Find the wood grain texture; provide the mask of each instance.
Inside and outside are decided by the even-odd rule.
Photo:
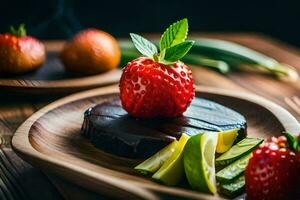
[[[13,134],[19,125],[22,122],[37,109],[38,109],[46,103],[39,103],[34,106],[28,103],[29,99],[11,98],[1,94],[0,114],[0,184],[0,199],[31,199],[36,200],[41,198],[47,200],[58,199],[62,198],[60,194],[41,171],[34,168],[17,156],[11,148],[11,139]],[[36,102],[34,99],[32,102]]]
[[[8,97],[7,91],[0,91],[0,145],[3,150],[5,148],[7,158],[11,163],[14,168],[14,171],[10,165],[5,166],[9,171],[13,171],[14,175],[10,181],[18,182],[21,189],[26,196],[21,196],[20,199],[57,199],[61,198],[72,199],[83,199],[90,196],[85,194],[92,192],[76,186],[76,184],[71,184],[53,175],[48,175],[47,178],[38,170],[33,168],[28,164],[17,157],[10,147],[11,138],[17,127],[28,117],[34,112],[43,106],[57,98],[33,97],[29,95],[21,98]],[[193,76],[196,84],[200,84],[200,86],[210,86],[228,89],[236,91],[244,91],[256,93],[279,104],[288,110],[300,121],[300,116],[290,108],[283,100],[285,97],[300,96],[299,83],[294,83],[282,82],[275,80],[271,77],[259,74],[243,72],[235,72],[225,76],[205,68],[197,67],[193,67]],[[201,36],[224,39],[237,42],[266,54],[277,59],[282,62],[295,66],[300,72],[300,55],[299,50],[281,42],[260,34],[252,33],[218,33],[198,34],[191,34],[196,37]],[[56,51],[61,48],[62,42],[60,41],[47,42],[47,47],[49,51]],[[105,197],[95,193],[92,195],[98,199],[105,199]],[[13,187],[9,193],[19,193],[17,187]],[[0,195],[7,190],[2,188],[7,186],[1,184]],[[53,183],[58,190],[62,195],[60,196],[51,183]],[[38,196],[33,188],[39,191]],[[52,180],[50,184],[48,178]],[[4,174],[2,177],[8,175]],[[27,173],[29,171],[32,173]]]
[[[23,125],[17,130],[13,140],[13,145],[16,151],[25,159],[42,169],[60,176],[96,192],[103,193],[112,197],[122,198],[147,199],[159,199],[158,193],[180,197],[203,199],[217,198],[181,188],[173,188],[160,185],[138,175],[132,168],[141,161],[116,156],[100,150],[95,147],[84,137],[80,133],[81,126],[83,121],[83,114],[86,109],[96,104],[106,101],[111,98],[110,93],[118,97],[118,86],[113,86],[88,91],[76,94],[59,100],[43,108],[23,123]],[[300,126],[295,118],[285,110],[279,106],[265,99],[255,95],[246,93],[238,93],[234,91],[202,87],[201,89],[196,88],[196,96],[199,97],[209,99],[233,109],[239,112],[246,117],[249,135],[255,137],[260,137],[264,138],[279,134],[285,130],[294,133],[300,132]]]

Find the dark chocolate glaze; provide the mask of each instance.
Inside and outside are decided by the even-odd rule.
[[[119,98],[117,97],[113,99],[95,106],[86,110],[82,127],[82,134],[91,140],[95,146],[107,152],[120,156],[135,158],[147,158],[174,140],[179,138],[182,133],[192,135],[200,133],[227,130],[235,128],[240,128],[239,134],[241,138],[246,135],[246,120],[242,115],[228,108],[214,102],[196,97],[186,112],[180,117],[173,119],[155,119],[147,120],[134,118],[128,115],[126,111],[122,107]]]

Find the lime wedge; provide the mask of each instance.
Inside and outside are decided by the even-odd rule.
[[[205,134],[200,134],[192,136],[187,143],[184,152],[184,167],[187,179],[192,188],[199,191],[209,193],[216,194],[215,165],[215,152],[218,138],[216,133],[203,133]]]
[[[183,169],[183,162],[182,160],[184,147],[189,138],[190,137],[183,133],[178,142],[178,143],[177,147],[172,155],[166,160],[162,166],[152,177],[154,179],[167,185],[173,186],[174,185],[178,184],[181,179],[183,175],[184,170]]]
[[[149,158],[140,164],[135,167],[134,169],[143,174],[151,174],[156,172],[164,163],[174,152],[176,148],[178,145],[178,141],[176,140],[174,141],[165,147]]]
[[[248,154],[260,144],[263,142],[263,139],[255,138],[245,138],[233,146],[227,151],[219,157],[216,160],[216,165],[220,166],[221,165],[223,166],[231,163]]]
[[[230,130],[224,131],[218,133],[218,141],[216,149],[217,154],[218,153],[223,153],[229,150],[233,144],[235,140],[238,135],[238,130],[240,129],[234,129]]]

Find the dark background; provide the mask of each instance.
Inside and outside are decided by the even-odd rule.
[[[156,0],[149,1],[143,0],[124,0],[120,1],[112,0],[55,0],[51,1],[33,0],[23,0],[18,1],[14,0],[6,1],[2,0],[0,6],[0,32],[6,31],[11,24],[16,25],[20,23],[26,23],[29,33],[42,39],[57,39],[68,38],[81,29],[89,27],[96,27],[109,32],[115,36],[127,36],[129,32],[160,32],[166,28],[169,24],[184,17],[188,17],[191,31],[197,31],[208,32],[212,31],[233,32],[259,32],[272,36],[300,47],[300,1],[283,0],[279,1],[273,0],[250,1],[246,0],[235,1],[225,0],[174,0],[170,1]]]

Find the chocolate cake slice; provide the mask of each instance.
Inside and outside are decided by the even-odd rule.
[[[240,136],[246,135],[246,120],[242,115],[226,107],[214,102],[200,98],[196,98],[183,116],[173,119],[158,119],[144,120],[131,117],[127,113],[122,107],[118,95],[116,97],[86,110],[84,116],[84,120],[82,128],[82,134],[91,140],[95,146],[107,152],[120,156],[135,158],[147,158],[174,140],[179,138],[182,133],[192,135],[204,132],[209,132],[227,130],[235,128],[240,128]]]

